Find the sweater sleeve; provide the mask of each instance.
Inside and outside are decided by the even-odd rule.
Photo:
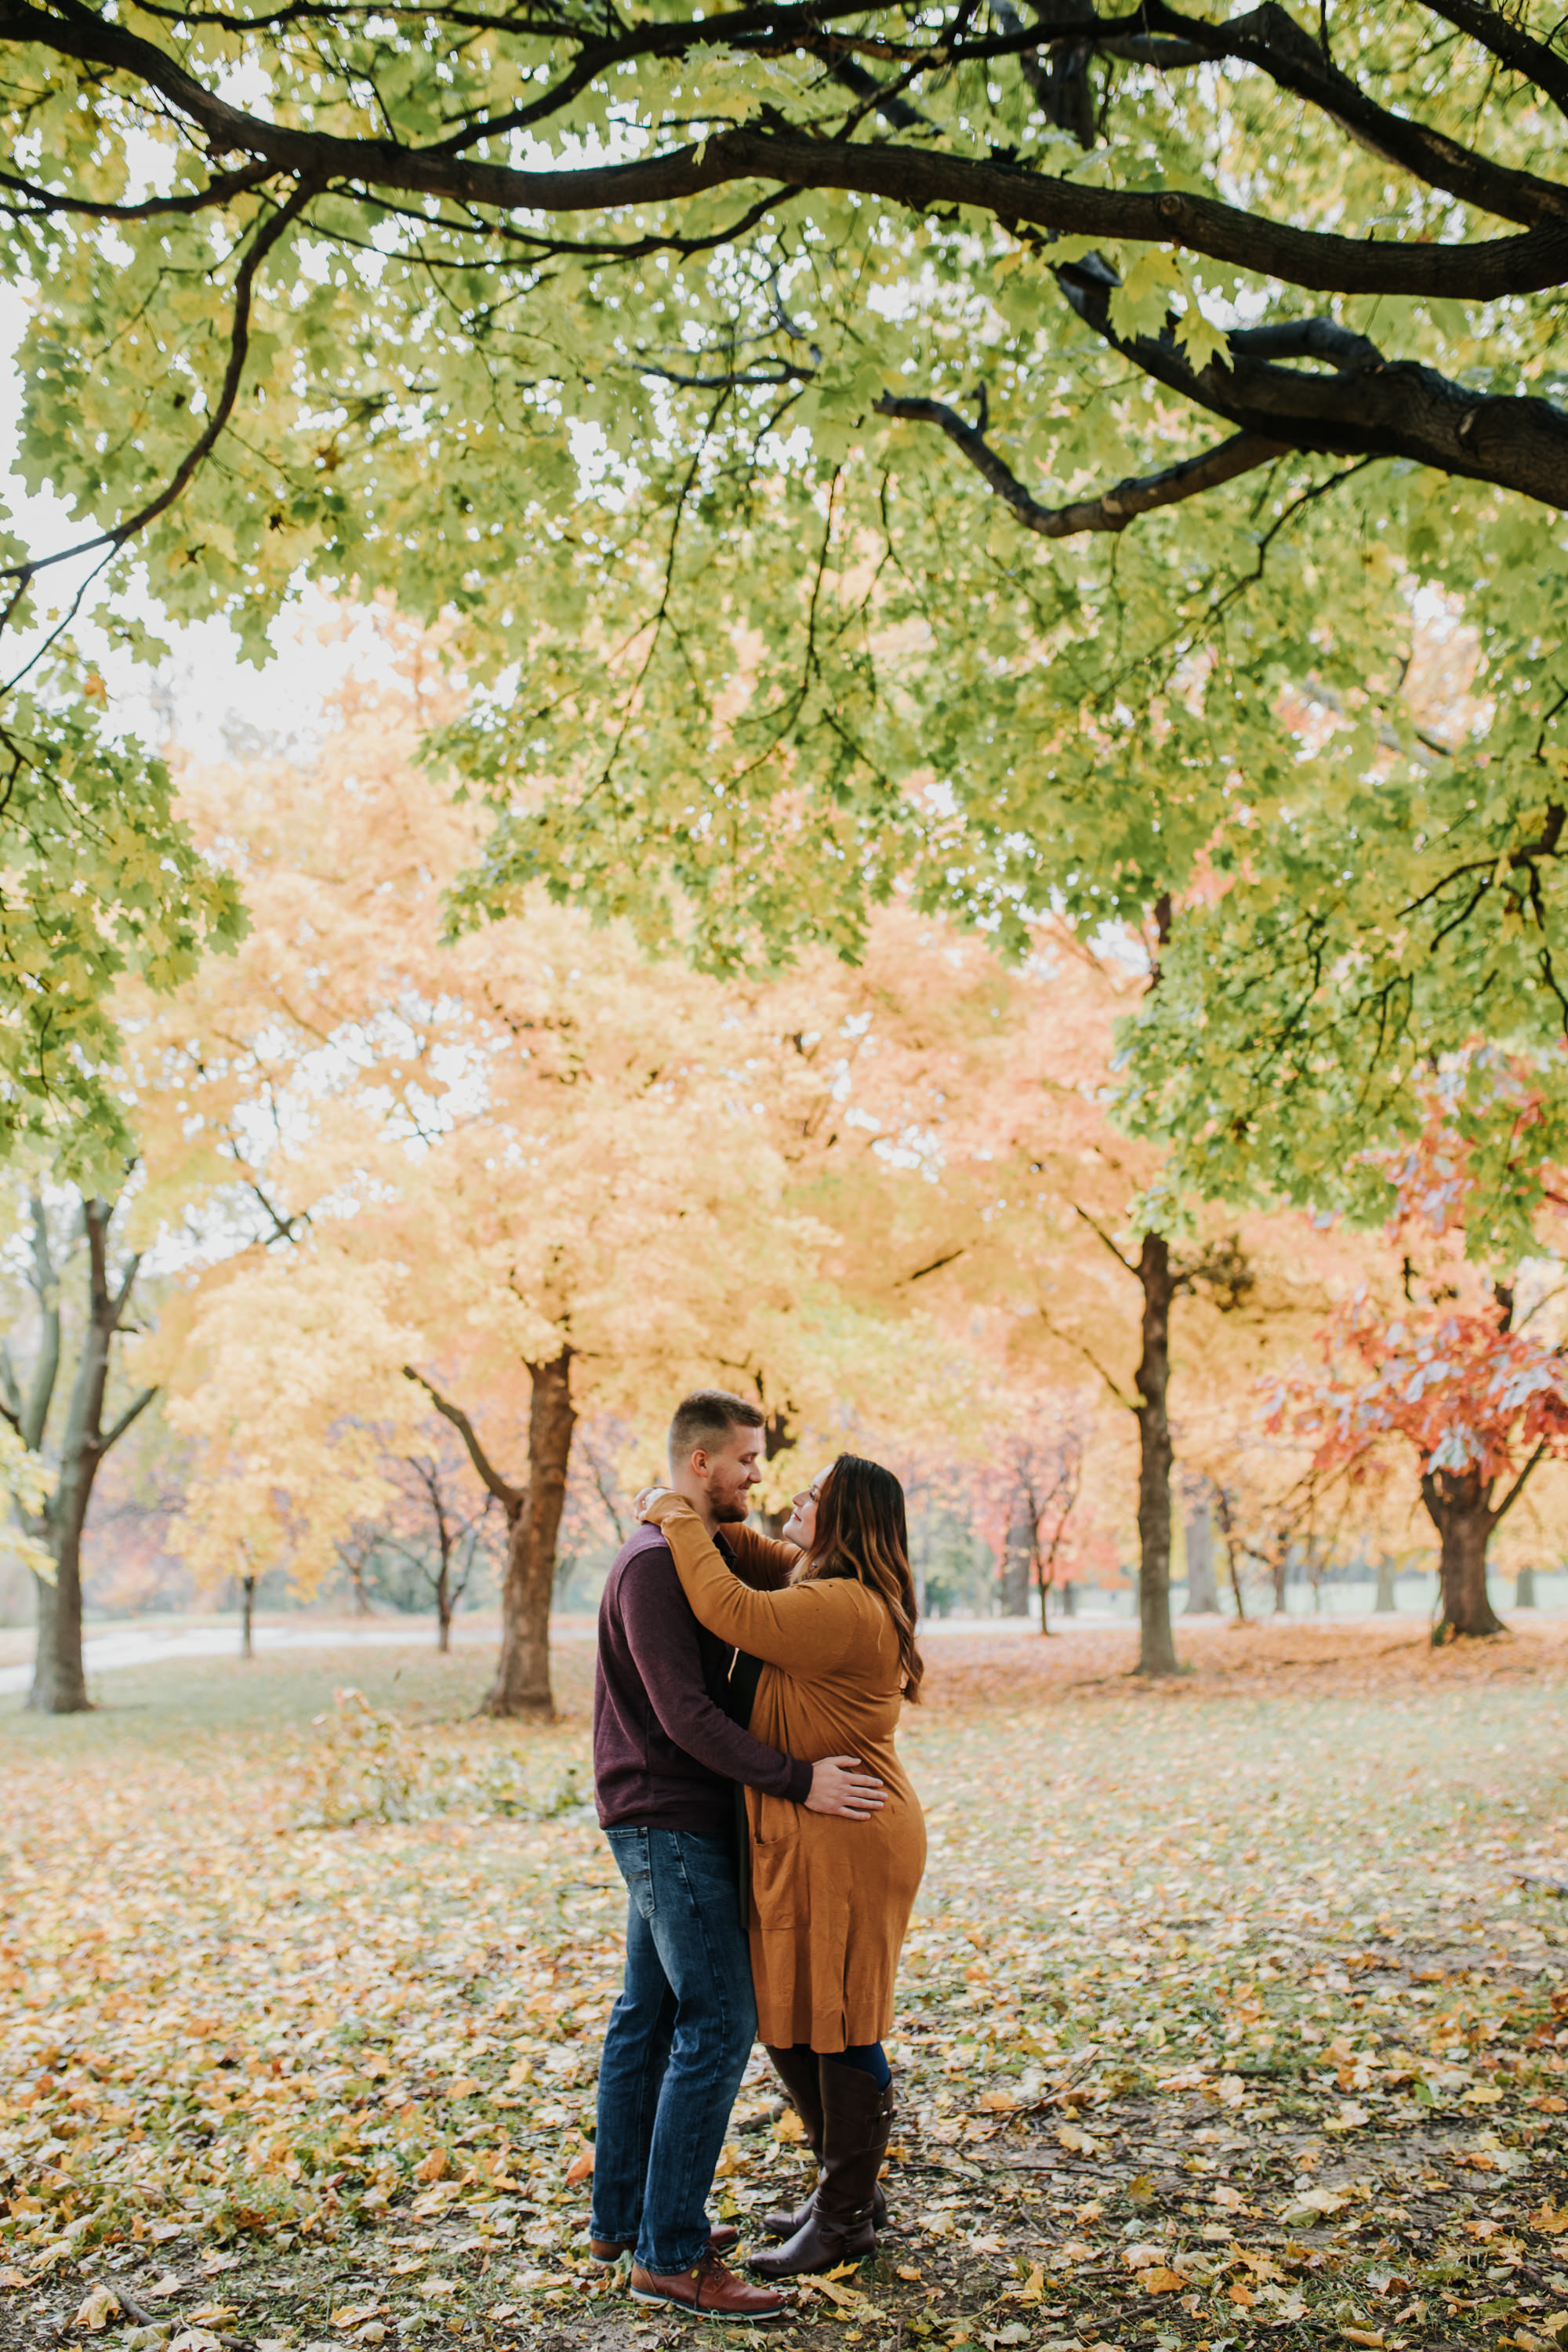
[[[621,1616],[626,1642],[656,1715],[668,1739],[711,1771],[772,1796],[802,1805],[811,1793],[812,1763],[794,1759],[756,1740],[713,1701],[704,1685],[693,1625],[672,1589],[668,1562],[651,1549],[621,1583]]]
[[[812,1581],[777,1591],[754,1591],[730,1570],[697,1514],[679,1496],[661,1497],[647,1514],[666,1537],[684,1591],[697,1619],[719,1637],[765,1662],[803,1675],[830,1673],[863,1644],[865,1623],[858,1585],[845,1580]]]
[[[735,1572],[747,1586],[757,1591],[776,1591],[788,1584],[802,1559],[801,1551],[791,1544],[765,1538],[749,1527],[725,1528],[725,1540],[734,1559]]]

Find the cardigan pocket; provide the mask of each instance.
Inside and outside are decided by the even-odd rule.
[[[752,1896],[762,1931],[765,1934],[781,1927],[793,1927],[797,1924],[802,1860],[798,1841],[792,1837],[771,1841],[754,1840],[751,1851]]]

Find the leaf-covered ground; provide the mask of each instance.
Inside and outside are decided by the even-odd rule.
[[[771,2340],[795,2347],[1222,2347],[1252,2344],[1568,2347],[1568,1900],[1514,1872],[1568,1880],[1563,1782],[1568,1625],[1521,1620],[1511,1641],[1432,1654],[1415,1626],[1183,1630],[1196,1671],[1168,1690],[1130,1685],[1124,1629],[1042,1643],[944,1638],[904,1748],[931,1814],[931,1865],[907,1958],[895,2048],[905,2101],[888,2184],[894,2222],[874,2264],[809,2288]],[[601,2025],[616,1990],[622,1896],[583,1804],[588,1653],[563,1656],[564,1723],[532,1736],[467,1721],[485,1662],[312,1656],[116,1675],[100,1715],[69,1723],[0,1717],[0,2345],[184,2346],[647,2346],[679,2342],[689,2325],[633,2305],[586,2257],[584,2168]],[[742,2095],[716,2194],[741,2221],[796,2186],[802,2167],[760,2064]],[[331,1701],[351,1676],[370,1704]]]

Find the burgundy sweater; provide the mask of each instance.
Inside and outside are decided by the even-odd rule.
[[[656,1527],[637,1528],[611,1566],[600,1606],[594,1717],[595,1789],[600,1823],[731,1835],[735,1828],[735,1782],[800,1804],[810,1793],[812,1764],[793,1760],[752,1738],[744,1726],[755,1677],[730,1682],[734,1650],[699,1625],[684,1595],[667,1540]],[[719,1548],[734,1563],[721,1534]]]

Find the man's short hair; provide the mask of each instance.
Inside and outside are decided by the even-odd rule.
[[[668,1434],[668,1450],[672,1464],[686,1458],[697,1449],[718,1450],[727,1442],[730,1433],[737,1427],[754,1429],[764,1427],[766,1415],[754,1402],[719,1388],[694,1391],[681,1401],[673,1417]]]

